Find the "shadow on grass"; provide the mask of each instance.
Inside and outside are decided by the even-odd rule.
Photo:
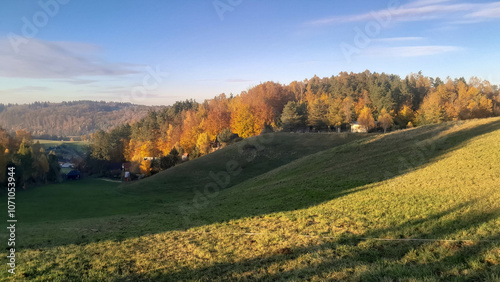
[[[477,126],[471,129],[465,129],[440,136],[441,132],[455,128],[455,123],[449,123],[418,128],[405,132],[398,132],[369,140],[354,141],[342,147],[321,152],[299,160],[289,165],[285,169],[279,168],[279,173],[272,171],[249,181],[226,191],[213,199],[207,197],[205,205],[200,208],[196,203],[188,202],[188,207],[192,208],[188,223],[184,221],[180,228],[186,228],[247,217],[264,215],[269,213],[290,211],[309,207],[367,189],[367,185],[390,179],[421,168],[436,161],[443,155],[459,149],[465,146],[469,140],[500,129],[500,119],[492,122]]]
[[[460,210],[466,210],[475,203],[469,202],[425,219],[413,220],[388,229],[376,230],[360,236],[328,241],[300,248],[293,248],[286,254],[272,253],[268,255],[246,260],[214,264],[207,267],[192,269],[187,268],[171,273],[151,273],[146,276],[140,275],[133,275],[127,278],[133,280],[152,280],[159,281],[190,280],[210,281],[217,280],[262,280],[266,281],[315,280],[394,281],[403,279],[428,280],[480,281],[500,277],[500,253],[496,259],[487,259],[486,252],[500,246],[500,230],[473,243],[465,241],[454,242],[386,241],[361,240],[362,237],[379,237],[397,233],[410,234],[412,238],[446,238],[499,218],[500,210],[480,214],[471,212],[461,216],[457,215],[450,217]],[[428,223],[433,226],[420,234],[418,228]]]
[[[260,163],[256,161],[243,161],[239,163],[243,168],[240,179],[233,181],[214,198],[206,198],[204,203],[193,203],[197,195],[191,191],[203,191],[206,178],[196,178],[200,175],[194,175],[184,190],[164,192],[157,194],[152,201],[149,194],[147,198],[137,195],[137,201],[145,209],[136,218],[127,215],[126,225],[118,226],[119,230],[110,229],[104,234],[89,231],[84,239],[78,239],[80,244],[117,237],[122,240],[132,237],[175,230],[182,230],[203,225],[278,212],[285,212],[309,207],[366,189],[365,185],[372,184],[398,176],[432,163],[444,154],[463,147],[471,139],[500,129],[500,119],[495,119],[488,123],[450,133],[438,138],[439,134],[454,127],[455,123],[450,123],[416,128],[408,131],[396,132],[366,140],[355,140],[346,145],[328,150],[298,160],[288,156],[286,167],[265,173],[265,169],[274,167],[268,166],[254,170]],[[202,161],[204,165],[211,165],[205,162],[214,158],[202,158],[185,164],[182,170],[189,170],[190,166]],[[273,146],[280,146],[274,143],[268,150],[253,150],[257,160],[260,154],[270,154]],[[165,180],[152,179],[143,183],[159,185]],[[176,202],[161,203],[162,198],[176,198]],[[65,245],[55,239],[45,246]],[[233,156],[219,152],[218,158],[227,157],[228,162]],[[178,210],[182,198],[187,209]],[[175,183],[182,183],[180,177]],[[238,146],[245,146],[245,141]],[[232,152],[237,153],[234,147]]]

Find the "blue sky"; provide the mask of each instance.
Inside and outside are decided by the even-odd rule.
[[[202,101],[222,93],[238,94],[261,82],[272,81],[287,83],[317,75],[321,77],[335,75],[342,71],[359,72],[366,70],[398,74],[402,76],[422,70],[424,75],[445,78],[477,76],[500,85],[500,1],[404,0],[364,1],[226,0],[118,1],[62,0],[16,1],[2,1],[0,12],[0,103],[28,103],[36,101],[63,101],[84,99],[127,102],[150,105],[167,105],[179,100],[191,98]]]

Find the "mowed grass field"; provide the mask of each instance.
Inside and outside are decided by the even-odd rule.
[[[84,152],[86,147],[87,147],[91,144],[90,143],[85,141],[65,141],[49,140],[35,139],[32,141],[37,142],[38,140],[44,149],[65,145],[79,152]]]
[[[1,266],[1,275],[4,279],[62,281],[87,280],[101,281],[180,280],[215,281],[238,280],[280,280],[427,281],[498,281],[500,277],[500,117],[427,126],[385,134],[271,134],[249,139],[204,157],[180,165],[140,182],[121,184],[95,179],[46,186],[29,191],[20,191],[17,198],[18,240],[16,276],[8,276],[6,263]],[[6,196],[2,195],[0,208],[5,209]],[[1,240],[7,241],[7,234],[3,230]]]

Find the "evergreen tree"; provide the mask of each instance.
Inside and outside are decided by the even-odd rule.
[[[284,130],[290,130],[306,126],[307,114],[307,109],[306,104],[293,101],[289,101],[285,106],[282,113],[281,118],[282,126]]]
[[[322,99],[318,99],[313,102],[313,103],[310,108],[310,110],[308,114],[308,125],[313,127],[317,129],[323,128],[327,126],[329,122],[328,123],[327,115],[328,109],[328,105],[321,100]]]

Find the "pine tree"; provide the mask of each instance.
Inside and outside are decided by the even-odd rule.
[[[328,105],[321,100],[322,99],[318,99],[313,102],[313,103],[310,108],[310,110],[308,116],[308,125],[313,127],[317,129],[325,127],[328,125],[327,113],[328,111]]]
[[[291,101],[285,105],[281,116],[281,120],[283,129],[288,130],[296,129],[297,128],[306,126],[307,114],[307,108],[305,104],[297,102]]]

